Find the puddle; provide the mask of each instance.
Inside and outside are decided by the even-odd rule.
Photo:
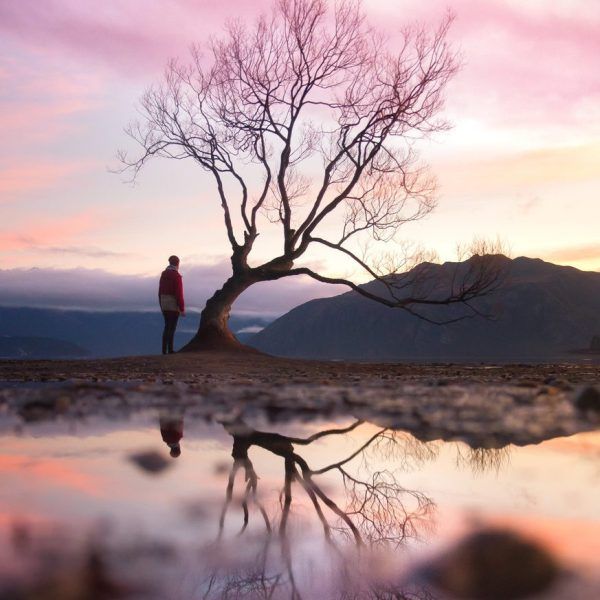
[[[181,413],[150,410],[119,419],[89,415],[80,420],[56,420],[26,423],[8,413],[2,418],[0,464],[0,598],[110,598],[115,597],[184,599],[211,598],[450,598],[449,586],[430,575],[459,540],[481,530],[509,531],[553,556],[558,572],[535,598],[600,597],[600,431],[546,440],[536,445],[472,448],[462,442],[422,441],[407,432],[349,418],[272,424],[260,417],[210,422]],[[519,564],[508,569],[517,579]]]

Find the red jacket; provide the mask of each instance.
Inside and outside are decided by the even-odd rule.
[[[182,278],[177,270],[167,268],[161,274],[158,295],[171,295],[175,297],[180,311],[184,312],[185,308],[183,290]]]
[[[161,435],[163,440],[166,444],[174,444],[179,443],[183,436],[183,418],[178,419],[165,417],[159,417]]]

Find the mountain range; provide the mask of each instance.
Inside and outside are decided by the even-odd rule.
[[[160,352],[163,318],[159,312],[68,310],[15,307],[0,307],[0,358],[44,358],[111,357],[156,354]],[[246,341],[257,330],[265,326],[272,319],[261,316],[234,315],[230,319],[232,329],[241,340]],[[187,316],[179,320],[175,341],[175,348],[183,346],[196,333],[200,313],[188,312]]]
[[[473,306],[487,317],[478,316],[443,325],[434,324],[418,318],[401,309],[387,307],[364,297],[353,291],[329,298],[312,300],[293,309],[253,336],[250,343],[259,350],[279,356],[322,359],[381,360],[485,361],[490,360],[531,361],[573,357],[572,351],[589,347],[593,337],[600,334],[600,272],[583,272],[575,268],[524,257],[512,259],[500,256],[498,260],[502,269],[501,283],[494,292],[472,302]],[[456,317],[462,309],[458,306],[422,307],[415,305],[415,309],[429,318],[446,321]],[[431,277],[439,283],[448,282],[456,271],[464,270],[465,263],[445,263],[441,265],[429,265]],[[381,293],[381,284],[375,280],[362,286],[368,291]]]

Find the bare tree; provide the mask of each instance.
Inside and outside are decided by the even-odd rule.
[[[134,159],[121,152],[120,161],[135,175],[153,156],[193,160],[213,177],[231,250],[232,275],[206,303],[197,334],[187,349],[239,347],[228,327],[229,312],[236,299],[253,283],[305,274],[321,282],[345,285],[374,301],[413,312],[420,305],[460,304],[471,310],[469,301],[492,290],[496,281],[494,269],[487,269],[481,256],[443,291],[421,283],[428,275],[427,268],[410,269],[420,258],[409,252],[384,272],[382,262],[372,261],[359,248],[363,237],[385,242],[393,239],[401,225],[424,218],[435,206],[435,181],[419,161],[414,145],[418,139],[448,127],[439,117],[446,85],[457,69],[457,59],[446,39],[452,18],[448,15],[433,32],[417,26],[404,28],[399,48],[391,52],[383,38],[368,27],[357,0],[339,0],[331,9],[327,0],[278,0],[271,16],[260,18],[251,29],[235,22],[227,25],[225,37],[211,41],[208,57],[195,47],[190,64],[171,61],[162,83],[149,89],[141,99],[141,119],[128,127],[128,133],[143,149]],[[297,262],[313,247],[338,254],[381,282],[382,293],[375,293],[346,278],[327,276]],[[269,223],[281,229],[281,246],[276,256],[262,264],[251,265],[250,257],[261,228]]]

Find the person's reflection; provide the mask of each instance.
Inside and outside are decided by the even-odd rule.
[[[180,442],[183,436],[183,428],[184,420],[182,415],[164,414],[159,417],[160,430],[163,441],[165,442],[170,449],[170,456],[176,458],[180,456],[181,450]]]

